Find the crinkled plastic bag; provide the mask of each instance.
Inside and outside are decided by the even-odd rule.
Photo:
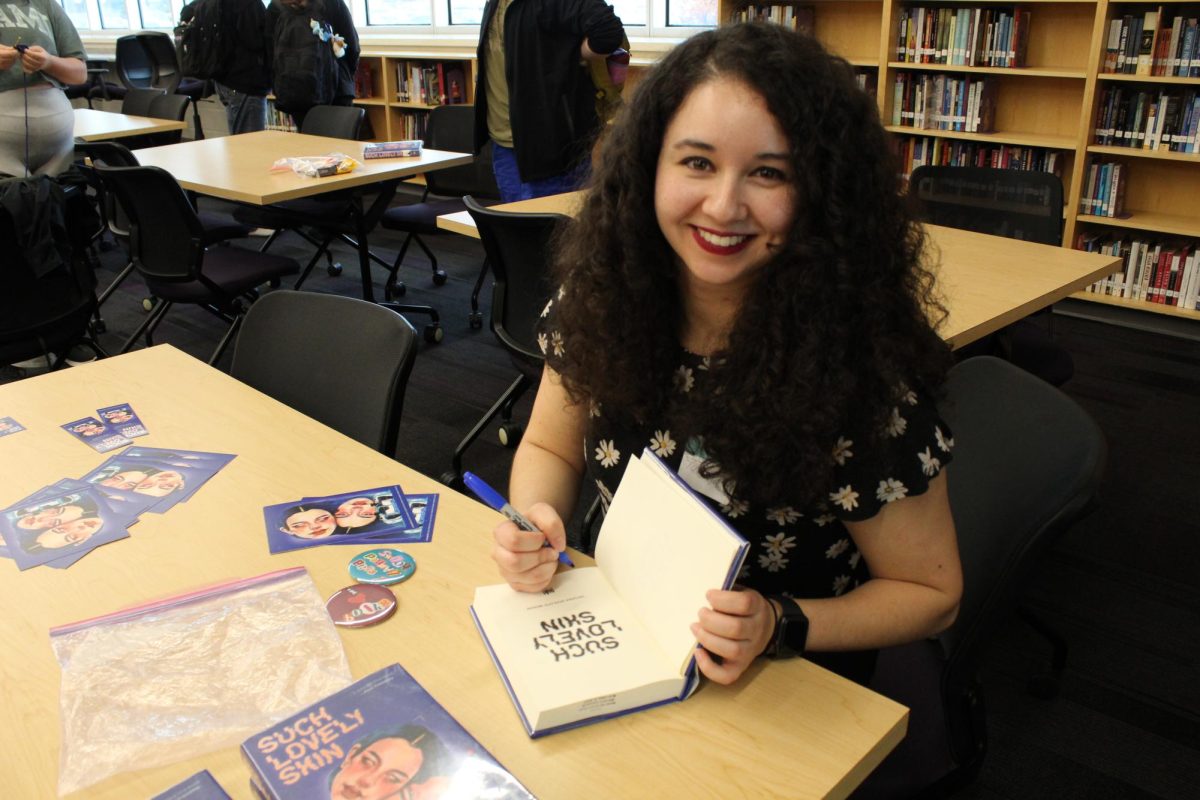
[[[349,173],[362,164],[350,156],[340,153],[332,153],[324,156],[290,157],[280,158],[273,163],[270,171],[283,171],[290,169],[296,173],[308,177],[325,177],[336,174]]]
[[[341,640],[306,569],[293,568],[204,589],[51,630],[51,643],[62,669],[61,700],[62,732],[59,794],[75,792],[122,771],[147,768],[183,760],[234,744],[353,682]]]

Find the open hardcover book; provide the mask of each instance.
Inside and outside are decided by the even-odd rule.
[[[542,593],[520,593],[505,584],[477,587],[471,613],[529,736],[535,737],[687,697],[699,682],[694,656],[697,643],[690,629],[711,588],[731,588],[749,545],[649,450],[630,460],[602,526],[596,545],[596,566],[562,571]]]

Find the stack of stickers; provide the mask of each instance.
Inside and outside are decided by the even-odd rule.
[[[427,542],[431,540],[438,499],[438,494],[406,495],[399,486],[394,485],[328,496],[309,497],[268,506],[263,509],[269,550],[275,553],[328,544],[394,544]]]
[[[43,564],[59,568],[69,567],[97,546],[128,537],[128,528],[144,513],[163,513],[189,499],[210,479],[236,456],[229,454],[133,446],[107,460],[78,479],[65,478],[41,489],[0,511],[0,554],[14,559],[21,570]]]
[[[140,436],[147,435],[148,431],[137,415],[129,404],[120,404],[98,409],[98,418],[90,416],[59,426],[99,452],[107,452],[130,444],[132,439]]]

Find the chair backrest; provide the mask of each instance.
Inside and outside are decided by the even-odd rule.
[[[164,94],[163,90],[156,88],[129,88],[122,102],[121,113],[138,116],[152,116],[151,109],[156,99],[161,98]]]
[[[118,79],[127,89],[154,87],[154,66],[150,55],[138,34],[128,34],[118,38],[115,47],[115,66]]]
[[[494,280],[491,310],[491,327],[501,342],[512,354],[530,362],[545,360],[536,335],[537,324],[552,292],[549,275],[550,245],[556,226],[570,222],[570,218],[557,214],[544,214],[503,212],[483,207],[470,196],[465,196],[464,202],[476,224]]]
[[[105,225],[117,237],[126,239],[129,235],[129,218],[114,192],[107,190],[103,181],[94,168],[102,165],[119,167],[138,166],[138,161],[131,151],[124,145],[114,141],[84,142],[76,141],[75,148],[77,156],[84,155],[92,161],[91,171],[95,176],[96,188],[100,196],[100,207]]]
[[[152,69],[151,86],[165,90],[168,94],[175,93],[183,77],[179,64],[178,57],[173,38],[167,33],[159,31],[142,31],[136,34],[149,57]]]
[[[246,315],[238,338],[231,368],[232,376],[293,408],[390,457],[394,457],[405,388],[415,359],[418,337],[412,326],[399,313],[359,299],[321,293],[280,290],[268,293],[253,304]]]
[[[492,145],[489,141],[471,164],[426,173],[425,177],[430,193],[435,195],[458,198],[468,194],[476,198],[496,199],[500,197],[492,168]],[[424,143],[427,148],[455,152],[471,153],[474,148],[474,105],[444,105],[431,109]]]
[[[909,194],[914,200],[918,215],[926,222],[945,226],[1054,245],[1062,245],[1063,191],[1061,179],[1051,173],[974,167],[940,166],[920,166],[910,175]]]
[[[305,134],[352,140],[358,139],[365,113],[362,107],[348,106],[317,105],[308,110],[304,117],[300,132]]]
[[[187,113],[187,109],[191,100],[187,95],[167,93],[155,98],[151,103],[149,116],[160,119],[183,121]],[[182,139],[183,130],[170,131],[148,134],[148,146],[156,146],[179,143]]]
[[[1104,436],[1090,415],[1061,391],[1004,360],[991,357],[965,359],[951,370],[942,411],[955,440],[954,459],[948,471],[948,486],[964,574],[964,592],[956,622],[938,638],[947,661],[942,680],[951,747],[959,764],[969,759],[974,736],[971,710],[965,706],[977,676],[980,656],[1016,603],[1026,578],[1058,536],[1092,509],[1103,474],[1107,450]]]
[[[139,273],[149,279],[167,282],[197,281],[201,273],[204,251],[202,226],[184,192],[172,175],[161,168],[150,166],[113,167],[100,165],[95,168],[107,190],[115,193],[129,217],[131,259]]]

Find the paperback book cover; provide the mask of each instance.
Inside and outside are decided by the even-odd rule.
[[[531,800],[533,796],[397,663],[365,678],[246,740],[240,749],[251,770],[254,790],[269,800],[360,800],[367,797],[419,798],[423,800],[444,800],[487,797],[496,800]]]
[[[521,593],[504,584],[476,588],[471,614],[528,735],[535,737],[686,698],[699,683],[694,654],[697,643],[690,629],[706,599],[708,589],[731,587],[748,551],[748,543],[649,450],[630,460],[601,528],[596,547],[596,566],[561,571],[541,593]]]

